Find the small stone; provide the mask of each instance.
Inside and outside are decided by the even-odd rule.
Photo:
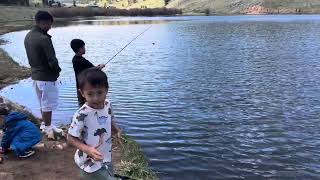
[[[35,148],[44,148],[45,146],[45,144],[43,143],[37,143],[39,144],[35,145]]]
[[[60,144],[59,144],[55,147],[58,149],[63,150],[65,148]]]
[[[67,149],[68,145],[67,143],[63,143],[62,145],[65,149],[66,147]]]

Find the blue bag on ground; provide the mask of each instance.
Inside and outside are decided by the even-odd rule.
[[[17,156],[18,156],[22,154],[33,146],[41,141],[42,136],[40,131],[38,127],[30,121],[29,121],[27,116],[25,114],[17,112],[12,112],[5,118],[4,129],[4,135],[2,139],[1,146],[3,148],[8,149],[10,146]]]

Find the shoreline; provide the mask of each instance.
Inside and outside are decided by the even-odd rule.
[[[64,137],[60,137],[59,141],[50,141],[45,138],[43,138],[40,144],[36,147],[37,151],[35,155],[27,159],[21,160],[14,156],[12,152],[5,155],[5,160],[3,164],[0,164],[1,169],[0,174],[0,179],[41,179],[50,177],[53,179],[78,179],[78,168],[73,161],[73,157],[76,149],[67,145]],[[147,159],[142,151],[141,147],[131,138],[124,134],[122,138],[113,140],[113,163],[115,168],[115,172],[120,175],[130,177],[136,179],[158,179],[154,172],[150,169]],[[30,68],[25,67],[20,65],[0,47],[0,90],[19,81],[30,77],[31,73]],[[0,45],[7,43],[1,37],[3,35],[7,33],[23,30],[27,30],[31,28],[33,24],[33,20],[29,19],[21,20],[15,20],[13,16],[13,19],[6,21],[1,21],[0,17]],[[5,98],[0,96],[0,102],[3,101],[15,110],[27,114],[31,121],[39,125],[39,119],[32,115],[27,108]],[[73,19],[71,18],[60,19],[60,18],[56,21],[67,21]],[[61,167],[57,168],[57,163],[62,163]],[[0,130],[0,140],[3,134],[2,130]],[[40,173],[38,172],[47,172],[46,174]],[[34,13],[37,9],[30,12]],[[39,163],[34,163],[35,160]],[[46,162],[52,162],[50,164]]]

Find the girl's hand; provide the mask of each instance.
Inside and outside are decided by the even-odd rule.
[[[100,161],[103,160],[103,157],[101,153],[94,147],[89,146],[87,150],[86,149],[86,153],[96,161]]]

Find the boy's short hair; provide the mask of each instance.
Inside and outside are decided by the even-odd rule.
[[[35,20],[36,22],[43,21],[47,21],[51,20],[49,21],[53,22],[53,17],[49,12],[45,11],[38,11],[35,16]]]
[[[80,90],[83,90],[86,83],[88,83],[92,86],[96,87],[97,86],[103,86],[107,88],[108,89],[109,87],[107,75],[102,71],[99,69],[95,67],[90,68],[86,69],[79,74],[77,78],[78,80]]]
[[[85,44],[83,40],[79,39],[73,39],[70,44],[70,45],[72,49],[75,53],[78,53],[79,49],[85,46]]]

